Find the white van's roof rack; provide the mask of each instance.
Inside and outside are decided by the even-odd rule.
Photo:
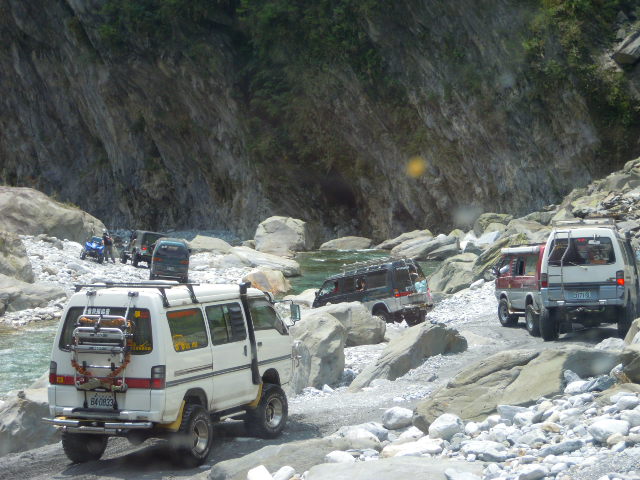
[[[198,286],[200,283],[180,283],[176,281],[169,281],[165,282],[161,281],[150,281],[148,282],[139,282],[135,283],[125,282],[109,282],[90,284],[74,284],[75,292],[79,292],[82,288],[154,288],[159,290],[162,298],[164,307],[171,307],[164,289],[183,286],[186,287],[193,303],[199,303],[195,295],[193,288],[193,286]],[[86,293],[90,295],[90,291]]]
[[[564,220],[557,220],[552,222],[552,227],[555,228],[588,227],[616,227],[616,220],[611,217],[593,217],[591,218],[580,219]]]

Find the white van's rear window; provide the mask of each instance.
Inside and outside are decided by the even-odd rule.
[[[611,264],[615,263],[616,259],[611,239],[607,237],[577,237],[569,239],[554,239],[551,244],[548,263],[553,266],[592,265],[598,265]]]
[[[151,321],[150,313],[148,309],[129,309],[128,319],[132,321],[133,325],[133,337],[131,347],[132,354],[146,354],[151,352],[153,348],[152,340]],[[68,350],[73,341],[73,332],[80,316],[84,314],[93,315],[101,315],[124,316],[126,312],[126,308],[112,307],[88,307],[85,312],[85,307],[71,307],[65,318],[62,333],[60,337],[59,348],[63,350]]]

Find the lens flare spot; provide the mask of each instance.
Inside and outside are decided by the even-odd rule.
[[[408,175],[413,178],[417,178],[421,176],[425,173],[427,167],[427,163],[424,158],[420,157],[421,156],[417,156],[409,159],[407,163],[406,170]]]

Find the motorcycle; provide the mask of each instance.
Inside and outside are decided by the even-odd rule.
[[[86,241],[83,249],[80,254],[80,258],[84,260],[88,256],[97,259],[97,263],[103,263],[105,258],[104,253],[104,248],[103,241],[101,237],[93,236],[90,240]]]

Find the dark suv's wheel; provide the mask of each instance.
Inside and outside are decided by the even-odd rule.
[[[80,259],[84,260],[86,257],[86,250],[83,249],[80,254]]]
[[[518,324],[518,315],[512,314],[509,313],[509,308],[507,299],[504,297],[502,297],[499,302],[498,307],[498,317],[500,322],[502,326],[507,327],[512,327]]]
[[[126,264],[127,260],[127,256],[125,252],[123,251],[120,256],[120,261],[122,264]]]
[[[624,339],[635,318],[635,309],[629,299],[625,308],[621,308],[617,323],[617,329],[619,338]]]
[[[133,253],[132,258],[132,265],[137,268],[138,266],[139,261],[137,253]]]
[[[258,406],[254,409],[248,409],[244,420],[247,431],[253,435],[262,438],[274,438],[280,435],[286,424],[288,416],[288,404],[286,396],[282,390],[278,385],[270,384],[264,384],[262,394]]]
[[[541,315],[549,315],[547,311],[543,306],[540,313],[541,314],[536,314],[532,304],[528,304],[526,308],[525,314],[526,328],[530,335],[536,337],[540,337],[540,328],[539,324]]]
[[[174,450],[174,457],[177,464],[190,468],[203,464],[210,452],[212,446],[213,432],[212,422],[209,415],[202,406],[191,403],[185,405],[183,413],[181,426],[172,439],[172,443]]]
[[[74,433],[62,432],[62,445],[65,453],[70,460],[75,463],[83,463],[85,462],[99,460],[103,454],[106,448],[108,440],[108,436],[82,433]]]
[[[556,307],[552,309],[547,309],[547,313],[545,315],[541,315],[539,325],[541,335],[544,341],[556,341],[559,337],[559,313]]]
[[[386,323],[392,322],[391,317],[391,316],[386,310],[382,309],[378,309],[374,311],[372,315],[377,317],[379,318]]]

